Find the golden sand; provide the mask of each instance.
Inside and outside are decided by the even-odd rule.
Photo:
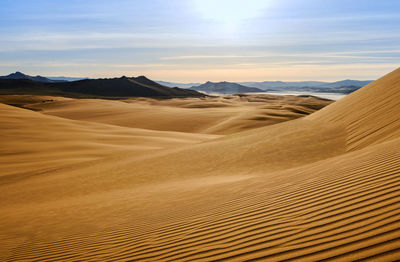
[[[357,259],[391,261],[400,257],[400,68],[348,96],[313,113],[330,102],[310,97],[240,96],[162,100],[136,99],[121,101],[25,96],[1,96],[0,103],[0,136],[1,142],[0,206],[0,261],[213,261],[219,260],[240,261],[250,260],[271,261],[291,260],[295,261],[336,260],[348,261]]]

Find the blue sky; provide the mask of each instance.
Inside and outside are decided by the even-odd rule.
[[[146,75],[152,79],[181,82],[221,81],[306,80],[374,79],[398,67],[400,59],[400,1],[396,0],[248,0],[244,1],[234,0],[142,0],[87,1],[27,0],[1,0],[0,11],[0,74],[4,75],[18,70],[32,75],[105,77]]]

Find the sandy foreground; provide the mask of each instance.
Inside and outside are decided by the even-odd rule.
[[[400,68],[380,79],[334,103],[312,97],[262,95],[160,100],[145,99],[107,100],[28,96],[0,96],[0,261],[254,261],[270,261],[361,260],[392,261],[400,258]]]

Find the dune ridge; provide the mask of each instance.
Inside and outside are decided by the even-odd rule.
[[[349,150],[355,150],[369,145],[378,143],[396,138],[400,136],[400,117],[399,113],[400,101],[400,78],[399,80],[400,69],[398,69],[373,82],[338,101],[332,105],[308,117],[311,119],[330,122],[339,122],[344,123],[348,132],[347,145]]]
[[[266,95],[249,96],[241,95],[234,95],[211,98],[195,98],[160,100],[142,98],[123,100],[77,99],[73,99],[60,97],[20,95],[0,96],[0,102],[40,112],[46,114],[74,120],[82,120],[120,126],[165,131],[173,131],[190,133],[229,134],[254,128],[278,123],[305,116],[331,103],[332,101],[311,97],[278,96]]]
[[[400,112],[400,68],[350,95],[308,116],[272,125],[244,129],[221,136],[206,134],[189,134],[182,144],[174,144],[168,139],[179,137],[182,133],[153,130],[165,139],[164,149],[142,154],[127,149],[96,160],[75,164],[38,176],[0,185],[2,193],[0,203],[6,212],[0,217],[0,259],[7,261],[100,261],[316,261],[342,261],[359,260],[391,261],[400,259],[400,138],[399,134]],[[65,123],[117,129],[131,130],[131,127],[100,123],[100,118],[93,122],[46,115],[45,106],[39,106],[43,113],[3,105],[2,108],[23,114],[61,121],[63,131]],[[55,104],[47,113],[55,109],[71,118],[71,109]],[[133,132],[149,132],[134,129]],[[21,160],[16,155],[14,161]],[[219,118],[220,123],[227,119]]]

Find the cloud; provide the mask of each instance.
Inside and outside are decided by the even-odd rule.
[[[74,67],[97,68],[103,68],[126,69],[135,69],[152,68],[150,69],[157,68],[172,68],[180,66],[176,64],[122,64],[106,63],[102,62],[98,63],[81,63],[75,62],[77,63],[59,62],[0,62],[0,67],[13,67],[24,66],[47,67],[56,67],[63,68]]]
[[[271,52],[262,54],[248,55],[231,54],[225,55],[184,55],[172,56],[160,57],[160,60],[203,60],[207,59],[209,60],[232,59],[249,59],[251,60],[263,58],[321,58],[334,58],[357,59],[374,59],[376,60],[383,59],[387,60],[389,58],[384,56],[379,56],[379,54],[395,54],[400,53],[400,50],[390,50],[380,51],[361,51],[355,52],[356,54],[352,52],[339,52],[317,53],[289,53]],[[362,54],[369,54],[368,56]],[[369,55],[374,54],[376,55]]]
[[[267,57],[264,55],[182,55],[178,56],[173,56],[165,57],[161,57],[160,60],[185,60],[204,59],[212,59],[231,58],[258,58]]]

